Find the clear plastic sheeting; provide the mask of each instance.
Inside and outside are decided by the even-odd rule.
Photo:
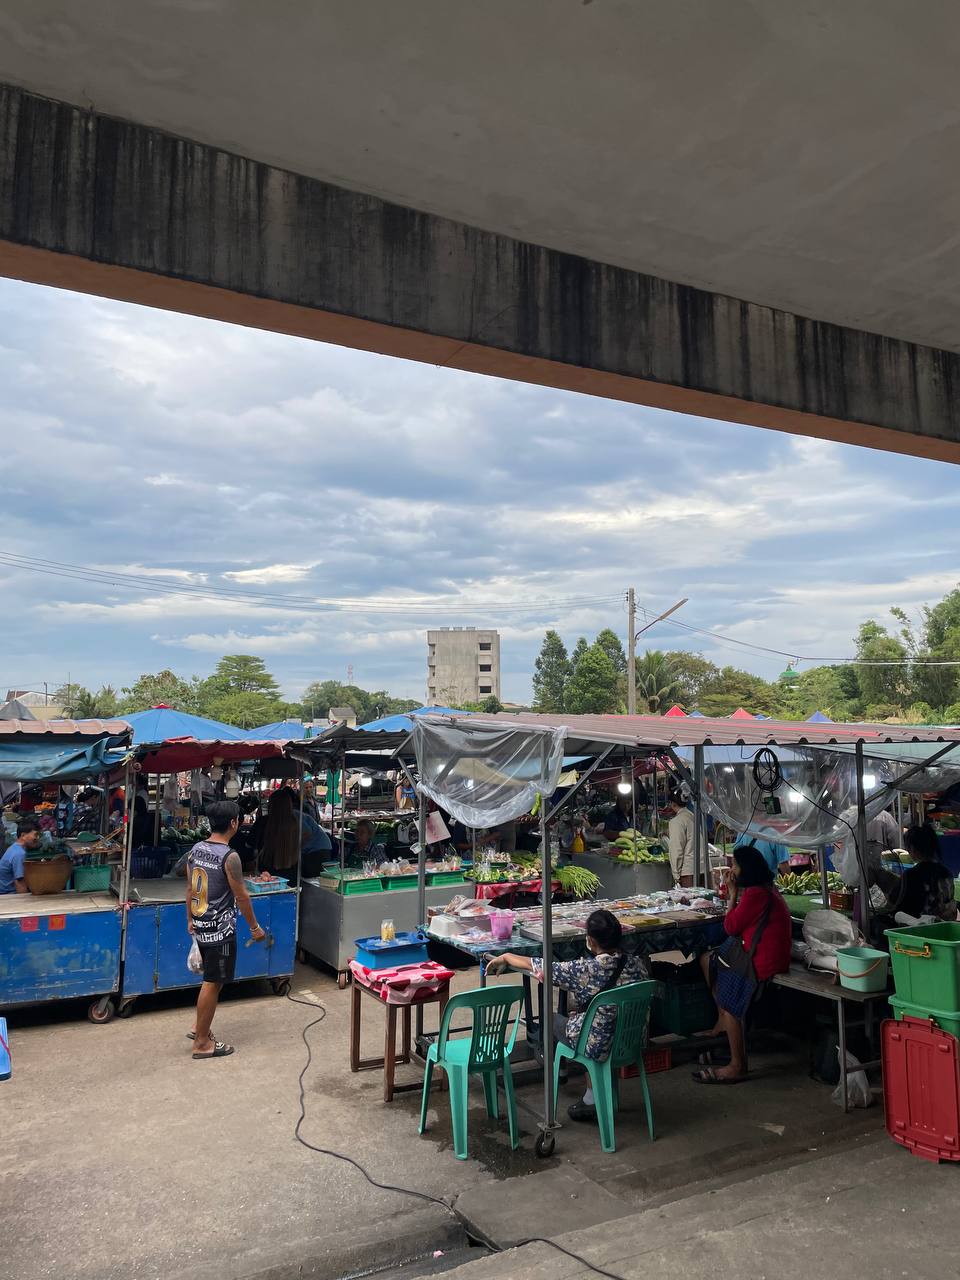
[[[552,796],[562,771],[566,730],[562,727],[544,729],[473,726],[415,718],[411,737],[418,764],[420,790],[454,818],[472,827],[488,827],[509,821],[530,812],[539,794]]]
[[[744,747],[741,759],[734,759],[732,750],[725,748],[720,760],[711,760],[709,747],[705,752],[705,782],[704,809],[729,828],[783,845],[812,849],[849,838],[856,826],[857,798],[856,759],[852,753],[820,748],[761,749],[776,755],[784,778],[771,794],[761,789],[755,777],[754,762],[760,748]],[[864,786],[867,819],[874,817],[890,804],[896,792],[895,781],[911,767],[897,761],[876,758],[864,765]],[[934,744],[927,755],[936,754]]]

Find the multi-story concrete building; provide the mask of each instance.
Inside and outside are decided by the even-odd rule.
[[[498,631],[473,628],[443,628],[427,632],[428,655],[427,703],[439,705],[452,705],[480,701],[492,695],[499,699],[501,690],[500,639]]]

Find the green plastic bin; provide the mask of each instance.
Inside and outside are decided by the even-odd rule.
[[[960,1040],[960,1012],[953,1012],[930,1009],[901,999],[895,995],[889,1000],[897,1020],[907,1017],[918,1018],[926,1020],[931,1019],[944,1031]]]
[[[887,930],[896,993],[899,998],[912,1004],[949,1013],[960,1012],[960,923],[944,922]]]
[[[75,867],[73,873],[73,887],[76,892],[83,892],[104,891],[109,890],[111,878],[111,869],[109,865],[97,866]]]
[[[839,948],[837,952],[838,970],[841,986],[851,990],[863,992],[878,992],[886,990],[889,970],[889,955],[871,947],[854,947]]]
[[[654,1000],[651,1010],[650,1035],[660,1035],[667,1033],[685,1037],[713,1027],[717,1018],[717,1008],[709,989],[703,980],[692,982],[661,982],[661,995]]]

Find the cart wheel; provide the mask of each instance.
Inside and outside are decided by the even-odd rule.
[[[98,1025],[107,1023],[113,1019],[116,1011],[115,1005],[110,997],[105,997],[93,1002],[88,1009],[88,1019],[93,1023]]]
[[[337,976],[338,988],[341,990],[345,990],[348,984],[349,976],[347,972],[339,972]]]
[[[554,1154],[556,1140],[554,1133],[541,1132],[538,1136],[535,1143],[535,1152],[538,1158],[544,1159],[549,1158]]]
[[[130,1018],[134,1012],[135,998],[130,998],[121,1002],[117,1010],[117,1015],[121,1018]]]
[[[272,980],[272,986],[274,994],[280,997],[286,997],[289,993],[291,988],[291,984],[289,979]]]

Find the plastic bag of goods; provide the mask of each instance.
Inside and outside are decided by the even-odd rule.
[[[841,913],[826,909],[814,909],[807,914],[803,926],[803,939],[808,949],[804,962],[810,967],[835,972],[837,968],[837,951],[842,948],[860,945],[863,939],[853,921]]]
[[[195,974],[200,974],[203,970],[203,959],[196,939],[194,939],[187,959],[187,966],[190,971]]]

